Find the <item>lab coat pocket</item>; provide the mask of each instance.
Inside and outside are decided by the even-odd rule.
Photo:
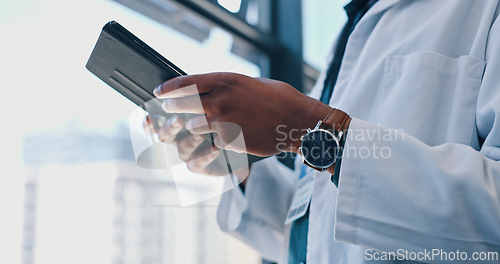
[[[434,52],[417,52],[402,56],[390,56],[385,59],[383,86],[383,95],[379,110],[386,124],[392,127],[404,129],[407,134],[414,136],[430,145],[436,145],[448,142],[470,144],[475,126],[476,103],[485,65],[484,60],[469,56],[463,56],[456,58],[450,58]]]

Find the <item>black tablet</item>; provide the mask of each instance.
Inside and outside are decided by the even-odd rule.
[[[114,89],[137,105],[143,108],[154,119],[152,124],[159,126],[169,115],[162,110],[161,105],[161,101],[155,98],[153,91],[158,85],[172,78],[187,74],[115,21],[110,21],[104,26],[90,57],[86,65],[87,69]],[[220,162],[228,166],[230,172],[232,168],[242,167],[264,158],[247,154],[247,159],[233,159],[240,160],[245,162],[229,162],[228,156],[228,152],[235,156],[242,155],[227,151],[223,151],[224,154]],[[213,139],[213,134],[207,134],[207,141],[212,145]],[[193,114],[180,114],[181,117],[186,120],[193,116]],[[177,136],[182,137],[189,133],[186,129]],[[166,118],[154,118],[160,116]]]
[[[124,96],[139,106],[144,107],[145,103],[155,99],[153,91],[159,84],[177,76],[186,75],[186,73],[176,66],[115,21],[110,21],[104,26],[90,57],[86,65],[87,69]]]

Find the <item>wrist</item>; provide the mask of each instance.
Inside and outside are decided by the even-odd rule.
[[[338,109],[334,109],[330,107],[325,104],[320,103],[327,107],[317,106],[315,110],[311,111],[295,129],[300,132],[300,136],[298,138],[290,137],[291,139],[290,145],[292,146],[291,151],[297,154],[301,154],[299,150],[302,142],[299,138],[307,134],[307,129],[311,129],[315,127],[318,121],[322,121],[321,127],[332,131],[337,135],[341,130],[344,134],[348,128],[350,124],[351,120],[350,116],[343,111]]]

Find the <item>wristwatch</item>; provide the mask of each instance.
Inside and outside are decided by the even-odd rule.
[[[313,129],[309,128],[307,130],[307,134],[301,136],[301,146],[299,150],[302,156],[302,162],[308,166],[314,169],[322,172],[326,170],[330,167],[335,164],[339,153],[341,138],[345,131],[344,125],[350,117],[347,114],[340,110],[333,108],[330,111],[324,119],[319,121]],[[335,111],[341,112],[344,115],[340,121],[339,116],[333,115]]]

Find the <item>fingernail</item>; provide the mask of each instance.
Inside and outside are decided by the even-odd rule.
[[[155,88],[153,92],[156,97],[158,97],[160,95],[161,91],[161,84],[159,85]]]
[[[201,135],[195,134],[192,136],[194,140],[198,141],[203,140],[203,137]]]
[[[191,130],[193,128],[192,121],[193,120],[189,120],[185,125],[185,126],[187,130]]]
[[[169,112],[168,109],[167,100],[164,100],[161,105],[163,110],[168,113]]]
[[[177,116],[175,116],[170,119],[170,123],[172,127],[180,127],[181,124],[180,123],[179,117]]]

